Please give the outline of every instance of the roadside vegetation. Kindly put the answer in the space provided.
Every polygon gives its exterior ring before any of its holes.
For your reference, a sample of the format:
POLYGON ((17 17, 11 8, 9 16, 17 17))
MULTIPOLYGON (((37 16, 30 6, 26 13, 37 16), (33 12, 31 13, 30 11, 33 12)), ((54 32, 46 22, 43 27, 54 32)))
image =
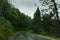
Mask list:
MULTIPOLYGON (((28 15, 24 15, 26 14, 20 12, 19 9, 18 9, 14 7, 13 6, 8 0, 4 1, 5 0, 0 0, 0 40, 8 40, 12 35, 13 37, 13 34, 19 31, 30 32, 36 34, 40 34, 46 36, 53 36, 58 38, 59 37, 60 39, 60 19, 59 21, 58 15, 56 10, 53 11, 57 13, 56 14, 57 16, 55 17, 54 16, 54 15, 55 14, 50 12, 49 14, 45 13, 43 16, 39 8, 38 6, 37 9, 35 13, 34 12, 34 16, 32 20, 28 15), (51 18, 53 17, 55 18, 54 19, 51 18), (41 17, 41 15, 42 15, 42 16, 41 17)), ((53 0, 53 2, 54 2, 54 1, 53 0)), ((55 7, 55 9, 56 9, 56 8, 55 7)))

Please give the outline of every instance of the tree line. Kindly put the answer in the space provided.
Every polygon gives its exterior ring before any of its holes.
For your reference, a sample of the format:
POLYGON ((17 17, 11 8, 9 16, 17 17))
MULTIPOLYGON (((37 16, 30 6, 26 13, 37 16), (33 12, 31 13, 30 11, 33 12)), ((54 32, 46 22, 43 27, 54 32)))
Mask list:
POLYGON ((59 32, 60 30, 60 20, 56 20, 56 18, 52 19, 51 14, 52 16, 52 13, 48 14, 45 13, 41 18, 41 13, 38 7, 34 15, 34 18, 32 20, 32 29, 34 33, 46 35, 51 35, 52 37, 52 35, 60 37, 59 33, 60 34, 60 32, 59 32))
POLYGON ((47 14, 46 12, 43 16, 39 8, 37 8, 36 13, 35 11, 34 16, 32 20, 28 15, 24 15, 26 14, 20 12, 19 9, 16 8, 11 5, 13 4, 10 4, 9 0, 0 0, 0 30, 1 28, 0 32, 1 36, 0 34, 0 39, 3 40, 9 40, 7 39, 15 33, 15 32, 20 31, 26 31, 30 32, 32 30, 33 33, 47 35, 53 35, 57 37, 60 37, 60 26, 59 28, 60 24, 60 20, 56 20, 56 16, 53 20, 52 17, 54 16, 53 13, 47 14), (42 15, 42 16, 41 17, 41 15, 42 15))
POLYGON ((11 37, 15 32, 20 31, 28 31, 31 26, 31 19, 28 15, 24 15, 26 14, 20 12, 19 9, 15 8, 9 1, 11 0, 0 0, 0 40, 8 40, 10 36, 11 37))

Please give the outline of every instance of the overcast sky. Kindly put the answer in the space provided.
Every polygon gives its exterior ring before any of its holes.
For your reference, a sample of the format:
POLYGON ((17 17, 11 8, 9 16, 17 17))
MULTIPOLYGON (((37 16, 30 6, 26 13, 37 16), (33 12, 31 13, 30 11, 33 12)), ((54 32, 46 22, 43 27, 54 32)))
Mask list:
POLYGON ((39 0, 12 0, 13 5, 20 10, 20 11, 33 18, 33 15, 36 10, 37 7, 33 4, 36 3, 37 3, 37 5, 41 6, 41 4, 37 1, 39 0))
POLYGON ((22 12, 27 15, 31 17, 32 19, 33 17, 33 15, 37 8, 34 4, 35 2, 38 6, 39 4, 40 9, 45 8, 43 7, 42 7, 38 0, 12 0, 12 4, 22 12))

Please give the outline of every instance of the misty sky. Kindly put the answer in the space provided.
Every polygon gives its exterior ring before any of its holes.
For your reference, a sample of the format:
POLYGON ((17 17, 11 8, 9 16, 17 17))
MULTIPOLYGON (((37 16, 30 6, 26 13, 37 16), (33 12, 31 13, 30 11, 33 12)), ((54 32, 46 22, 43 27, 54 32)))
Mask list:
POLYGON ((29 17, 33 17, 34 12, 35 12, 37 7, 33 4, 36 3, 37 3, 37 5, 41 6, 39 2, 37 1, 39 0, 12 0, 13 5, 17 8, 22 12, 25 13, 25 14, 31 16, 29 17))
POLYGON ((34 4, 35 2, 38 6, 39 4, 40 9, 45 8, 43 7, 42 7, 38 0, 12 0, 12 4, 22 12, 27 15, 31 17, 32 19, 33 17, 33 15, 37 8, 34 4))

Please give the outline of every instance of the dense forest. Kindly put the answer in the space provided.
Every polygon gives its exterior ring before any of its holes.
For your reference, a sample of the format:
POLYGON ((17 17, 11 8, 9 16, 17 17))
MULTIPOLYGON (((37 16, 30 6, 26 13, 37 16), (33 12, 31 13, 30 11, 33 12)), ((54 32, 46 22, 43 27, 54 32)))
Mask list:
MULTIPOLYGON (((42 35, 45 35, 45 36, 48 35, 48 36, 55 36, 55 37, 60 37, 60 20, 59 20, 58 11, 57 11, 57 7, 55 2, 55 0, 50 1, 54 3, 54 8, 52 8, 53 12, 51 12, 47 14, 47 13, 46 13, 42 15, 41 11, 38 6, 36 12, 34 13, 34 16, 32 20, 28 15, 26 15, 25 14, 19 11, 19 9, 14 7, 10 2, 9 0, 0 0, 0 40, 8 40, 10 36, 11 37, 15 33, 19 31, 31 32, 31 33, 35 33, 35 34, 42 34, 42 35), (51 18, 54 17, 54 19, 51 18), (56 14, 56 16, 54 16, 56 14), (41 16, 42 15, 42 16, 41 16)), ((46 1, 44 1, 48 5, 46 1)))

